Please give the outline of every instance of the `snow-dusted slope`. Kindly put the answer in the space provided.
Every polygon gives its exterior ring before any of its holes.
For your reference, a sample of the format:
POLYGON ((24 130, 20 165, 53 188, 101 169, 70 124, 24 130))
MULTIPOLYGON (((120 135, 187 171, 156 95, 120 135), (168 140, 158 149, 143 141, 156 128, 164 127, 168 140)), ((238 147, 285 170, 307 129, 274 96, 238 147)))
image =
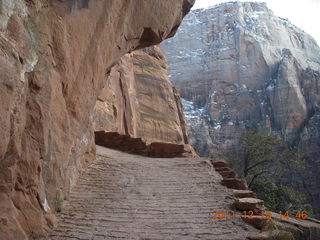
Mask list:
POLYGON ((310 197, 320 211, 319 199, 320 189, 311 182, 320 182, 320 125, 320 49, 313 38, 300 29, 291 24, 288 20, 277 17, 268 9, 264 3, 247 3, 232 2, 218 5, 207 9, 199 9, 191 12, 183 22, 176 36, 168 40, 162 45, 167 55, 172 80, 179 90, 184 102, 189 128, 190 140, 200 155, 209 156, 229 153, 237 145, 240 135, 248 128, 256 128, 264 131, 277 133, 290 143, 299 143, 312 167, 306 181, 311 183, 308 191, 312 193, 310 197))

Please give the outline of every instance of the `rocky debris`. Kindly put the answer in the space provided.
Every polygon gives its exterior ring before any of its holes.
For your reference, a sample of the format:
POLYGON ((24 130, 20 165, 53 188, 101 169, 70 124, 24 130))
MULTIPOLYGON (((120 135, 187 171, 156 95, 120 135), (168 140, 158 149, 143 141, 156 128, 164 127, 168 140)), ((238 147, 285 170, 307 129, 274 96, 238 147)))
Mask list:
POLYGON ((213 170, 207 159, 197 158, 167 158, 157 159, 128 154, 97 146, 98 158, 88 168, 72 191, 59 218, 58 225, 46 240, 79 239, 145 239, 154 240, 158 239, 167 240, 171 239, 182 240, 207 239, 244 240, 246 236, 258 233, 256 229, 239 219, 232 220, 215 220, 210 218, 210 213, 214 210, 230 210, 232 204, 231 193, 225 191, 224 187, 220 183, 220 176, 213 170))
POLYGON ((236 208, 236 209, 244 211, 254 211, 261 210, 265 208, 264 205, 264 201, 256 198, 240 198, 235 200, 234 205, 236 208))
POLYGON ((42 1, 2 0, 0 4, 0 120, 0 190, 7 201, 0 201, 0 233, 8 240, 27 237, 32 239, 44 236, 52 223, 44 217, 55 209, 57 192, 61 192, 61 198, 67 197, 71 187, 75 185, 79 175, 95 158, 94 132, 93 128, 94 116, 94 107, 102 89, 106 83, 106 77, 113 67, 124 54, 140 48, 158 44, 163 40, 174 35, 184 16, 188 11, 195 0, 185 0, 167 1, 159 0, 149 1, 143 0, 121 1, 117 0, 63 1, 42 1))
POLYGON ((190 142, 201 156, 220 158, 233 153, 242 134, 249 128, 254 128, 267 133, 276 133, 289 143, 297 143, 300 149, 305 155, 306 160, 310 167, 307 174, 295 175, 286 182, 305 192, 316 213, 320 216, 320 189, 316 183, 320 182, 320 125, 320 91, 320 49, 315 40, 306 33, 293 25, 287 20, 275 16, 264 3, 244 2, 230 2, 204 9, 192 11, 183 22, 176 36, 162 44, 168 58, 170 75, 173 82, 181 94, 186 114, 190 142))
POLYGON ((248 190, 233 190, 234 196, 237 198, 257 198, 256 194, 252 191, 248 190))
POLYGON ((228 188, 232 189, 241 190, 247 190, 248 188, 246 181, 244 179, 230 178, 224 178, 221 183, 228 188))

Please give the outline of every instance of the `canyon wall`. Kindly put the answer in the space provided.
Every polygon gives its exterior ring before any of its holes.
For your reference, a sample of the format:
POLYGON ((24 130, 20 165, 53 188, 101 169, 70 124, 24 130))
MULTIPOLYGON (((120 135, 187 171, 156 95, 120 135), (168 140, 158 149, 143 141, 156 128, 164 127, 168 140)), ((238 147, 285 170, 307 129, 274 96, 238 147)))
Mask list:
POLYGON ((106 85, 99 96, 96 104, 94 120, 95 121, 96 143, 108 147, 114 148, 128 152, 150 156, 163 157, 180 156, 193 155, 192 149, 188 144, 186 129, 185 119, 179 95, 173 86, 168 76, 167 63, 162 51, 159 46, 155 46, 135 51, 122 57, 119 63, 113 67, 106 81, 106 85), (151 147, 162 148, 161 155, 153 155, 151 147))
MULTIPOLYGON (((72 0, 68 1, 34 0, 2 0, 0 4, 0 158, 0 239, 34 239, 44 236, 54 223, 53 211, 60 198, 66 198, 70 189, 75 183, 79 174, 95 157, 94 132, 93 125, 95 113, 94 109, 98 97, 112 68, 124 54, 145 47, 160 43, 164 39, 173 36, 185 14, 189 11, 193 4, 194 0, 131 0, 127 1, 111 0, 72 0)), ((176 128, 175 137, 182 136, 182 130, 176 128)))
POLYGON ((189 132, 189 141, 201 156, 224 156, 230 153, 237 146, 240 137, 248 128, 254 128, 264 132, 277 134, 290 144, 297 145, 304 154, 304 158, 311 167, 292 183, 306 193, 318 216, 320 215, 320 190, 317 184, 320 180, 320 130, 319 126, 320 106, 320 49, 313 38, 293 25, 287 20, 275 16, 264 3, 243 3, 231 2, 204 9, 192 11, 184 21, 175 37, 165 42, 163 46, 169 61, 169 71, 173 82, 180 92, 184 104, 189 132))
POLYGON ((187 143, 184 115, 179 108, 180 102, 179 96, 175 94, 174 89, 168 77, 167 66, 166 60, 162 52, 158 46, 135 51, 122 57, 120 61, 112 70, 106 84, 99 97, 96 106, 95 127, 95 131, 117 132, 124 135, 129 135, 142 138, 147 142, 168 142, 180 144, 187 143))

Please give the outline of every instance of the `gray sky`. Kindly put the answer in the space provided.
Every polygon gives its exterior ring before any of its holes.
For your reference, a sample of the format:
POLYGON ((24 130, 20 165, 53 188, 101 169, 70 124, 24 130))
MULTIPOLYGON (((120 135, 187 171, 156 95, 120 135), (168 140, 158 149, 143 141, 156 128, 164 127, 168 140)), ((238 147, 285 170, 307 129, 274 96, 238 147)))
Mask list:
MULTIPOLYGON (((258 0, 256 2, 266 2, 268 7, 278 16, 283 18, 287 18, 294 24, 315 38, 319 46, 320 44, 320 0, 266 0, 262 1, 258 0)), ((195 7, 194 5, 193 9, 199 8, 203 8, 224 2, 229 2, 225 0, 196 0, 195 7)))

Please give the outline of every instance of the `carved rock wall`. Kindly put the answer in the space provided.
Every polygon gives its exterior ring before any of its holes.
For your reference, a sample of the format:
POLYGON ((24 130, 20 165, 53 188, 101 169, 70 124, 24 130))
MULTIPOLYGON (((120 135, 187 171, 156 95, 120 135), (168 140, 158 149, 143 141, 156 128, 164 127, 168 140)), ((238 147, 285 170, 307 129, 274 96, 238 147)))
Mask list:
POLYGON ((45 235, 54 220, 49 207, 55 208, 57 195, 67 196, 70 188, 74 185, 78 175, 95 157, 94 132, 92 127, 95 103, 105 83, 106 75, 125 53, 144 47, 159 43, 167 37, 173 36, 183 17, 192 6, 194 0, 157 0, 153 1, 139 0, 120 1, 116 0, 57 1, 41 0, 26 1, 20 0, 2 0, 0 4, 0 136, 0 208, 1 214, 0 239, 35 239, 45 235))

